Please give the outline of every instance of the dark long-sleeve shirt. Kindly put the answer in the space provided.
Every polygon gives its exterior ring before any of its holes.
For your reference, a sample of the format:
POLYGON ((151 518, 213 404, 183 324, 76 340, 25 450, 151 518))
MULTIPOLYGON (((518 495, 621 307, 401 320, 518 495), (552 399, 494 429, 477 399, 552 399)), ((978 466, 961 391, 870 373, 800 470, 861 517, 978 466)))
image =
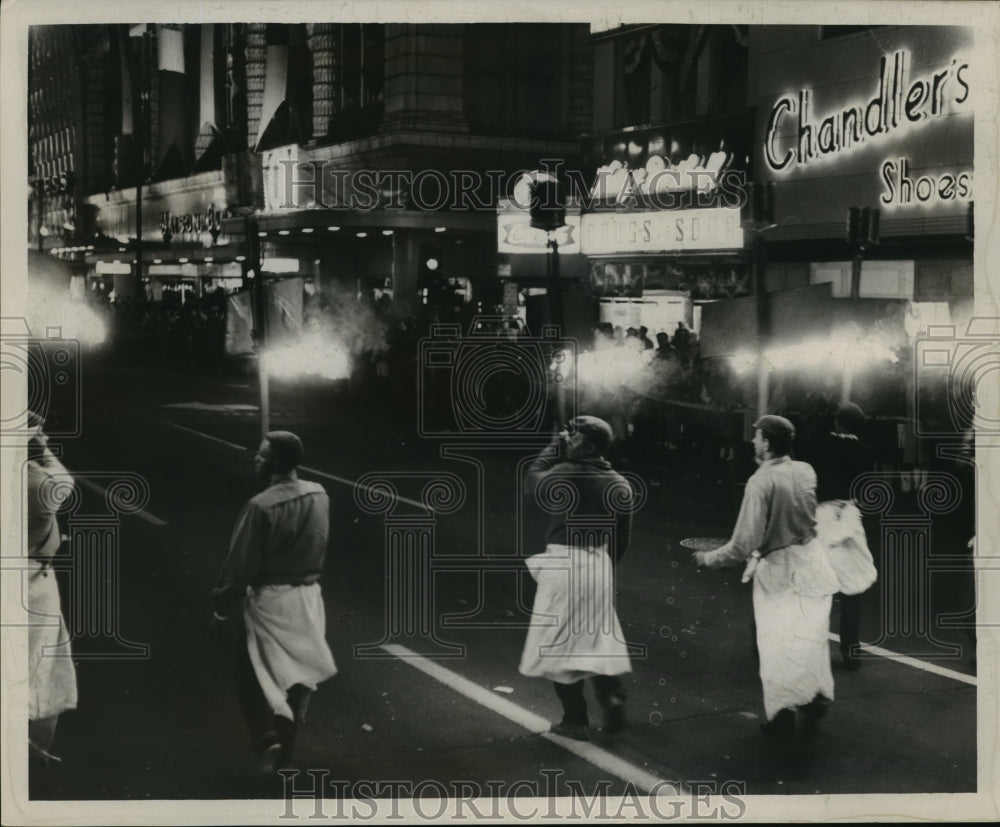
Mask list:
POLYGON ((870 447, 853 435, 831 433, 818 443, 812 455, 807 458, 817 473, 817 500, 821 502, 832 500, 851 500, 851 487, 856 478, 874 467, 873 453, 870 447))
POLYGON ((629 483, 602 457, 578 461, 561 461, 559 446, 554 443, 535 459, 528 468, 525 495, 534 500, 549 516, 545 542, 550 544, 573 545, 603 545, 607 541, 610 558, 617 564, 630 544, 634 493, 629 483), (561 486, 568 486, 574 496, 566 496, 569 492, 561 486))
POLYGON ((247 586, 312 583, 319 579, 323 569, 329 530, 329 498, 321 485, 296 479, 282 479, 248 501, 237 520, 230 543, 230 549, 213 596, 213 607, 216 613, 223 617, 228 615, 232 601, 246 590, 247 586))

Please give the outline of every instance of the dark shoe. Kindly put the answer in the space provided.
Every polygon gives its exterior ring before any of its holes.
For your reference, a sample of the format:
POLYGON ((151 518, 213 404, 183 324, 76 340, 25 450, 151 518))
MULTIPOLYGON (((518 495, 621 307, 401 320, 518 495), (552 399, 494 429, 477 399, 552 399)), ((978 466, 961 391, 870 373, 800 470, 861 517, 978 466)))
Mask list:
POLYGON ((812 742, 818 733, 819 722, 827 713, 830 701, 822 695, 818 695, 809 703, 799 708, 802 714, 802 723, 800 733, 801 741, 807 744, 812 742))
POLYGON ((795 736, 796 726, 794 710, 786 708, 781 710, 770 720, 760 723, 760 730, 766 734, 779 737, 783 739, 792 740, 795 736))
POLYGON ((604 732, 611 734, 615 734, 620 732, 625 729, 627 724, 625 714, 625 707, 623 702, 613 702, 605 709, 604 732))
POLYGON ((568 724, 561 722, 551 723, 550 732, 579 741, 590 741, 588 725, 568 724))

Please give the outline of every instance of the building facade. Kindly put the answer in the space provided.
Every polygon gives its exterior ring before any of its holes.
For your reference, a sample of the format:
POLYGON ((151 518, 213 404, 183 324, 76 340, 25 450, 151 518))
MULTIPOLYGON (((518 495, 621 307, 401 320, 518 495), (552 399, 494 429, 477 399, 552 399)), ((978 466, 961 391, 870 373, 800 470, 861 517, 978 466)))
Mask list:
POLYGON ((748 35, 746 26, 648 24, 592 31, 594 121, 580 144, 586 185, 580 190, 579 267, 595 306, 595 319, 623 327, 647 326, 651 334, 674 332, 679 321, 697 329, 702 303, 752 293, 749 262, 742 225, 745 184, 752 176, 752 110, 748 90, 748 35))
POLYGON ((513 173, 554 157, 573 166, 591 117, 589 35, 586 26, 555 24, 236 24, 36 27, 31 33, 32 158, 43 199, 35 195, 31 208, 44 216, 42 235, 52 238, 51 226, 72 225, 69 216, 90 216, 89 225, 57 234, 43 246, 76 261, 89 278, 114 279, 116 292, 125 296, 139 284, 180 284, 197 289, 208 280, 234 285, 245 267, 249 247, 242 217, 254 213, 265 266, 364 291, 386 291, 403 310, 416 311, 430 298, 458 294, 474 301, 488 301, 501 291, 496 275, 495 208, 513 173), (64 41, 73 42, 78 70, 51 69, 64 41), (73 99, 73 123, 52 114, 54 95, 73 99), (73 193, 53 191, 66 171, 72 174, 73 193))

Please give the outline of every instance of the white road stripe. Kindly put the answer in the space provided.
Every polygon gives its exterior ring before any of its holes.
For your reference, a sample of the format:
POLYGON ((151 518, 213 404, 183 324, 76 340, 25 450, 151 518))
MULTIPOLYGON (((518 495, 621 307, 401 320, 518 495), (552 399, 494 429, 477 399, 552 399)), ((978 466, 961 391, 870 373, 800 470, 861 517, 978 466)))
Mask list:
POLYGON ((466 678, 398 644, 385 644, 381 648, 460 694, 535 734, 539 734, 602 770, 626 782, 647 793, 681 792, 675 788, 681 783, 679 775, 671 770, 669 778, 665 779, 652 774, 590 742, 582 742, 550 733, 548 720, 494 693, 466 678))
MULTIPOLYGON (((248 451, 248 448, 225 440, 163 419, 164 424, 176 429, 219 443, 240 451, 248 451)), ((299 470, 315 476, 322 477, 355 488, 360 488, 364 490, 371 490, 370 486, 360 486, 358 482, 306 466, 299 466, 299 470)), ((398 495, 391 495, 394 500, 414 506, 423 510, 427 508, 423 503, 398 495)), ((388 493, 380 489, 378 494, 388 493)))
POLYGON ((237 450, 244 451, 250 450, 245 446, 239 445, 211 435, 168 421, 163 419, 164 424, 170 427, 211 440, 237 450))
MULTIPOLYGON (((895 661, 914 668, 975 686, 978 685, 976 676, 967 675, 929 662, 890 651, 884 648, 864 643, 859 644, 863 651, 895 661)), ((840 639, 839 635, 834 633, 828 633, 829 639, 839 643, 840 639)))
MULTIPOLYGON (((166 526, 168 523, 145 510, 140 510, 131 514, 153 525, 160 526, 166 526)), ((80 483, 97 493, 105 496, 107 492, 105 488, 85 477, 82 476, 74 478, 76 482, 80 483)))

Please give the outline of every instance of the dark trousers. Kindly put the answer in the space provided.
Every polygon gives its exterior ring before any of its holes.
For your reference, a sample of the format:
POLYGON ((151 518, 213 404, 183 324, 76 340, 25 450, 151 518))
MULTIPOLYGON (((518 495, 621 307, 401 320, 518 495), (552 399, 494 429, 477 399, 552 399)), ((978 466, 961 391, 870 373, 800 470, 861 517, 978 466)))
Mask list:
MULTIPOLYGON (((587 705, 584 693, 584 679, 571 684, 564 684, 553 682, 554 689, 562 704, 564 712, 562 723, 569 725, 588 725, 587 705)), ((614 703, 624 703, 625 695, 619 676, 595 675, 590 678, 598 702, 605 710, 614 703)))
POLYGON ((861 610, 861 595, 842 595, 840 597, 840 651, 845 658, 858 656, 859 650, 855 647, 852 651, 852 646, 856 646, 860 641, 859 633, 861 610))
POLYGON ((249 656, 245 638, 238 641, 234 673, 239 704, 248 729, 252 750, 260 753, 277 743, 282 744, 282 759, 290 762, 293 752, 299 723, 304 719, 311 691, 301 684, 295 684, 287 691, 287 700, 295 717, 294 721, 274 714, 261 688, 249 656))

